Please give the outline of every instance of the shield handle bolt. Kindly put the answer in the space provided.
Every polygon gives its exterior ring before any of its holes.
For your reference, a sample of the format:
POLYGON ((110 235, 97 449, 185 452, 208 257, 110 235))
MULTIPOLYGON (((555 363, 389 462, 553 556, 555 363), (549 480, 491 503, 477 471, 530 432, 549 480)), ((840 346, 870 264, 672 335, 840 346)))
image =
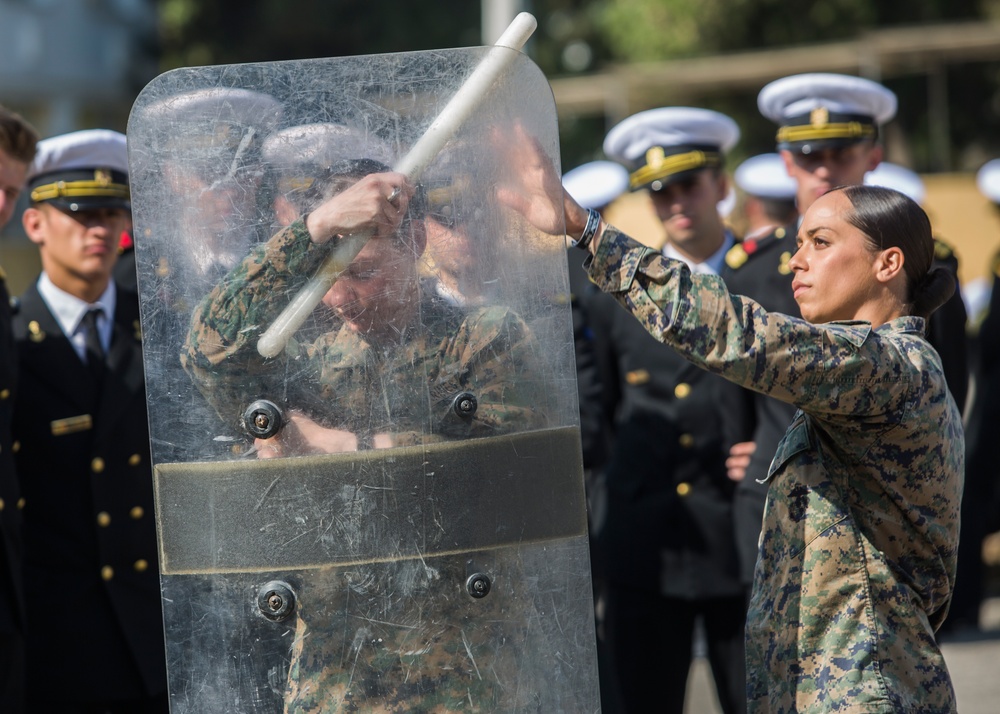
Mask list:
POLYGON ((282 621, 288 618, 295 610, 296 599, 295 594, 290 585, 281 581, 270 581, 262 586, 258 591, 257 600, 258 607, 262 615, 266 618, 273 621, 282 621))
POLYGON ((478 408, 478 402, 474 394, 467 392, 460 392, 455 397, 452 403, 455 414, 464 419, 469 419, 474 416, 478 408))
POLYGON ((492 585, 490 578, 486 574, 480 573, 474 573, 467 578, 466 585, 467 590, 472 597, 478 599, 486 597, 490 592, 492 585))
POLYGON ((253 402, 243 413, 242 422, 244 430, 253 438, 268 439, 278 434, 284 423, 283 415, 280 407, 270 401, 262 399, 253 402))

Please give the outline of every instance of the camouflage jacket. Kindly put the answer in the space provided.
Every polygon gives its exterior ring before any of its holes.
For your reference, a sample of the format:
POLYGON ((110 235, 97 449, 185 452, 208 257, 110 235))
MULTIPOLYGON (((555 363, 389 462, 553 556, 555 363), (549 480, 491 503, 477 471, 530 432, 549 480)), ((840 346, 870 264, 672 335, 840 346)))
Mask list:
POLYGON ((282 356, 268 361, 256 354, 256 343, 262 331, 271 324, 292 295, 302 287, 326 254, 326 247, 314 245, 302 220, 284 229, 254 251, 224 279, 196 309, 182 360, 185 368, 225 421, 233 422, 251 402, 261 397, 305 411, 322 424, 358 434, 360 444, 380 433, 392 433, 396 446, 449 438, 488 436, 515 429, 540 427, 543 410, 534 408, 536 344, 527 325, 512 311, 502 307, 483 307, 464 311, 423 293, 419 324, 405 340, 386 346, 373 345, 347 327, 324 333, 310 341, 290 340, 282 356), (451 403, 460 393, 471 393, 479 404, 472 418, 458 416, 451 403))
POLYGON ((863 322, 816 324, 766 311, 750 299, 729 294, 720 277, 692 274, 682 265, 638 244, 609 225, 588 267, 592 280, 614 295, 651 333, 695 363, 738 384, 793 404, 800 408, 781 443, 768 472, 769 490, 747 624, 747 669, 750 712, 948 713, 955 710, 954 691, 934 635, 947 613, 955 577, 960 505, 964 472, 964 435, 960 414, 947 389, 939 357, 924 339, 922 318, 901 317, 877 328, 863 322))

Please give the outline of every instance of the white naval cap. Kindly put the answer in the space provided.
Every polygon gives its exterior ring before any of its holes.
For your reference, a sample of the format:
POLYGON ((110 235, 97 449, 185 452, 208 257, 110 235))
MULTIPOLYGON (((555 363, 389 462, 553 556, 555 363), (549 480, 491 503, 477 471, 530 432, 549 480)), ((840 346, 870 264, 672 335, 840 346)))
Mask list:
POLYGON ((563 185, 570 195, 584 208, 600 209, 606 206, 628 190, 629 186, 629 174, 627 169, 620 164, 610 161, 592 161, 577 167, 565 173, 562 180, 563 185))
POLYGON ((104 129, 88 129, 69 133, 42 140, 38 143, 35 157, 28 170, 27 181, 31 202, 51 202, 73 211, 105 207, 130 208, 130 195, 128 183, 128 158, 125 135, 116 131, 104 129))
POLYGON ((300 169, 329 168, 346 161, 368 159, 390 166, 394 158, 389 145, 378 137, 360 128, 332 123, 314 123, 285 128, 267 137, 261 149, 263 159, 281 171, 293 173, 300 169))
POLYGON ((609 132, 604 141, 604 151, 606 155, 625 164, 630 170, 630 188, 636 190, 647 187, 657 190, 664 185, 683 179, 693 171, 722 166, 724 154, 733 148, 739 139, 741 130, 729 116, 711 110, 687 107, 666 107, 641 112, 622 121, 609 132))
POLYGON ((976 182, 980 193, 994 203, 1000 204, 1000 159, 993 159, 982 166, 977 173, 976 182))
POLYGON ((135 111, 142 114, 143 124, 157 131, 175 151, 184 154, 197 155, 210 150, 243 151, 249 145, 259 145, 264 136, 276 128, 282 116, 282 104, 270 95, 242 88, 214 87, 169 95, 135 111))
POLYGON ((926 196, 926 189, 924 183, 917 173, 905 167, 892 163, 883 161, 873 170, 867 173, 864 178, 865 185, 878 186, 895 190, 905 195, 921 206, 926 196))
POLYGON ((721 218, 725 219, 731 215, 737 204, 737 195, 734 187, 730 184, 726 195, 722 200, 717 203, 717 211, 721 218))
POLYGON ((877 138, 877 126, 891 120, 897 112, 897 97, 891 90, 873 81, 849 75, 822 73, 811 73, 791 76, 776 80, 765 86, 758 95, 758 106, 761 114, 781 125, 777 136, 778 148, 808 153, 814 150, 877 138))
POLYGON ((794 200, 797 192, 797 182, 789 176, 784 161, 778 153, 766 153, 754 156, 746 160, 738 166, 734 172, 733 178, 736 185, 746 194, 764 199, 785 200, 794 200))

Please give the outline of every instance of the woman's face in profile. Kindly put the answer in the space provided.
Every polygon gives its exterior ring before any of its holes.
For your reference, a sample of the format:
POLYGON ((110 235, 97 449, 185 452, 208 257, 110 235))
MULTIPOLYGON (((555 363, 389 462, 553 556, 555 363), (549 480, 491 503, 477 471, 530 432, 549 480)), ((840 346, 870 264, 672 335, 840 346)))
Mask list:
POLYGON ((842 191, 835 191, 818 198, 804 215, 797 237, 798 249, 788 264, 794 274, 792 286, 794 297, 804 318, 813 323, 860 319, 862 308, 879 295, 880 283, 876 280, 875 253, 870 249, 868 238, 845 219, 854 211, 851 202, 842 191))

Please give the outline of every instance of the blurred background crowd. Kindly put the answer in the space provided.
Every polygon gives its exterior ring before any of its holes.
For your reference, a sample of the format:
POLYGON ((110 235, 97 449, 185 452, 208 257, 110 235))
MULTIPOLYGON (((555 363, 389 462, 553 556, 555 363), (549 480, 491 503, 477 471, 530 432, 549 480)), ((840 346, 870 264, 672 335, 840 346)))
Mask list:
MULTIPOLYGON (((603 134, 621 119, 646 108, 670 105, 699 106, 723 112, 738 123, 743 138, 730 154, 729 165, 773 149, 773 125, 756 110, 756 93, 771 80, 797 72, 839 72, 873 78, 895 92, 903 109, 883 130, 886 159, 919 172, 928 188, 925 204, 938 234, 947 238, 961 258, 960 278, 964 284, 987 276, 998 219, 990 202, 975 189, 975 171, 1000 151, 1000 3, 989 0, 930 0, 870 3, 859 0, 789 2, 763 0, 693 3, 676 0, 481 0, 443 0, 432 5, 386 0, 375 13, 367 2, 303 0, 292 8, 276 0, 198 2, 194 0, 105 0, 83 3, 66 0, 0 0, 0 98, 48 137, 81 128, 102 127, 124 131, 135 95, 154 76, 175 67, 411 51, 492 43, 516 11, 532 11, 540 24, 525 50, 551 81, 558 109, 564 171, 600 157, 603 134)), ((11 288, 17 293, 36 273, 35 256, 15 220, 1 233, 11 288)))

